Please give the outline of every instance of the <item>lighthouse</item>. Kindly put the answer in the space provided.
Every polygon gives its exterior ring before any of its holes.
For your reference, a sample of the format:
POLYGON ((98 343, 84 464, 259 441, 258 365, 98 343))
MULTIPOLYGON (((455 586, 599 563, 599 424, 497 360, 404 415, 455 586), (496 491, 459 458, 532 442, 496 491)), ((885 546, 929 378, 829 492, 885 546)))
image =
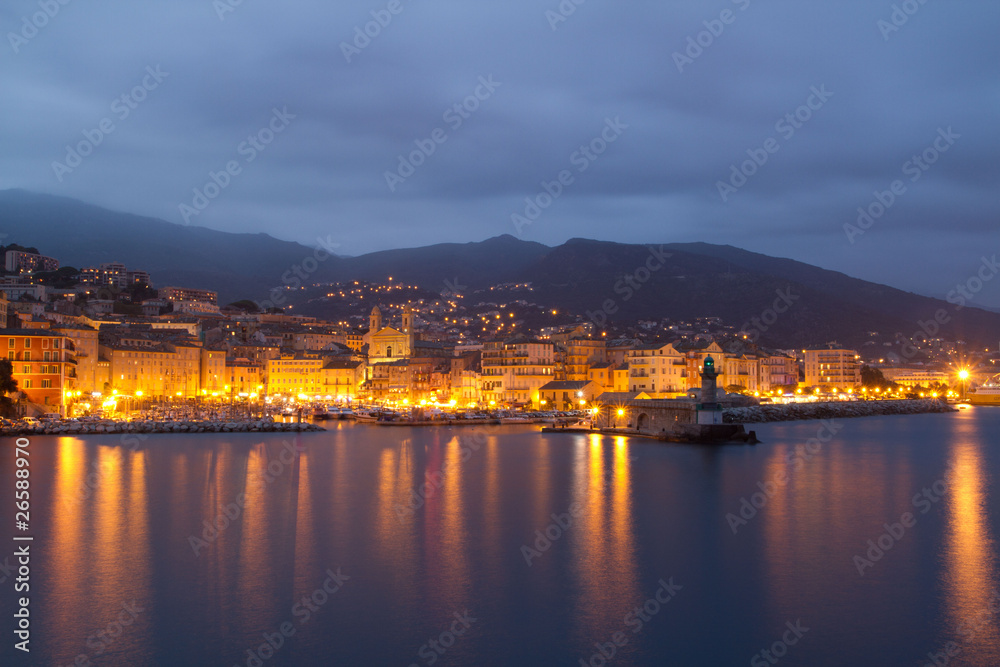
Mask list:
POLYGON ((696 406, 697 424, 722 424, 722 407, 717 401, 717 378, 719 374, 715 366, 715 362, 712 356, 707 356, 704 361, 702 372, 702 381, 700 401, 696 406))

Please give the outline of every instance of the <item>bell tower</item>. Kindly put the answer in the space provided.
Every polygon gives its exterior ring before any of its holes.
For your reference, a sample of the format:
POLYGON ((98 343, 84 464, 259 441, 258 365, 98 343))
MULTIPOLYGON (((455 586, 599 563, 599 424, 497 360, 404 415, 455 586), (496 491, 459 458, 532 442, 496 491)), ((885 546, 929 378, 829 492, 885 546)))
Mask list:
POLYGON ((402 332, 409 336, 413 336, 413 312, 411 307, 407 306, 402 315, 402 332))
POLYGON ((381 312, 377 305, 372 310, 370 316, 369 329, 371 335, 379 332, 382 328, 382 321, 381 312))

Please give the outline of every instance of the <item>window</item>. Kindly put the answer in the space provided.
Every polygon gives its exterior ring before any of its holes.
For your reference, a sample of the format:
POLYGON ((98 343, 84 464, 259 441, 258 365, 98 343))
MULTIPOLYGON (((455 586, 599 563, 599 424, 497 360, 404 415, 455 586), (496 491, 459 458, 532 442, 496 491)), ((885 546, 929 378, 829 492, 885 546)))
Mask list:
POLYGON ((44 352, 43 353, 43 361, 49 361, 50 359, 50 352, 46 351, 44 352))
POLYGON ((31 346, 31 340, 30 338, 26 338, 24 343, 24 347, 26 348, 30 348, 31 346))
POLYGON ((51 388, 51 380, 45 379, 44 378, 41 382, 41 387, 44 388, 51 388))
POLYGON ((15 346, 15 339, 13 338, 9 338, 8 341, 8 348, 13 349, 15 346))
POLYGON ((31 366, 29 365, 23 365, 22 368, 22 373, 25 374, 30 374, 31 372, 31 366))
POLYGON ((24 380, 24 387, 25 389, 29 389, 33 388, 33 382, 31 379, 28 379, 24 380))

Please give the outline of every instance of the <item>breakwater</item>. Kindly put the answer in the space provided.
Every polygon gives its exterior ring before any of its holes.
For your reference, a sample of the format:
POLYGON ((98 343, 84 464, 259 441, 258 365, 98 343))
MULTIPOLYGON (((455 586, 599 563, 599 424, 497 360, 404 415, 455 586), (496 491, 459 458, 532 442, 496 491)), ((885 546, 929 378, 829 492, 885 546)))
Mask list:
POLYGON ((853 418, 858 417, 951 412, 956 410, 943 401, 936 399, 913 399, 909 400, 866 401, 845 401, 818 403, 775 404, 723 409, 723 419, 725 423, 738 424, 760 423, 782 421, 853 418))
POLYGON ((33 435, 71 435, 149 433, 212 433, 235 432, 296 432, 321 431, 326 430, 312 423, 294 423, 274 422, 269 420, 209 421, 192 420, 188 421, 157 421, 149 420, 128 422, 108 420, 93 422, 81 422, 55 421, 29 425, 18 424, 0 429, 0 435, 6 436, 33 435))

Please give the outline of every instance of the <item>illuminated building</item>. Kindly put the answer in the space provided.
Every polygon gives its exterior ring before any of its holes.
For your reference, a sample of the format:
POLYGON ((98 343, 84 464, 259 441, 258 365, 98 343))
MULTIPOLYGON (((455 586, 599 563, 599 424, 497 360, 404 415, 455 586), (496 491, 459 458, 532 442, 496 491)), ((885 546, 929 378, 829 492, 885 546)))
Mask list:
POLYGON ((14 380, 18 382, 18 388, 29 402, 45 407, 49 411, 63 411, 64 401, 64 391, 75 389, 75 363, 71 340, 62 334, 42 328, 22 329, 6 329, 0 329, 0 348, 12 364, 14 380))

